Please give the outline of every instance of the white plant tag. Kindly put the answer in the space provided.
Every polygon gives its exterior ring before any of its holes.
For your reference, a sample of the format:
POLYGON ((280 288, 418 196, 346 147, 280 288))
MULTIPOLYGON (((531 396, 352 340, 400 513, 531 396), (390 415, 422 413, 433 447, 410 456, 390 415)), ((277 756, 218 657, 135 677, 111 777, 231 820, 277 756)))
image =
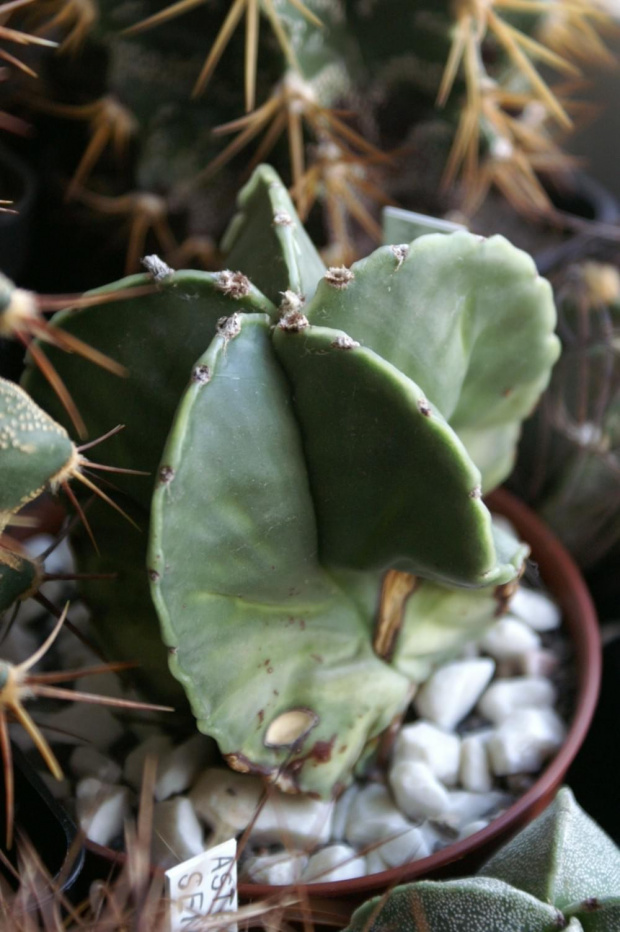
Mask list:
MULTIPOLYGON (((238 906, 236 853, 237 843, 235 839, 231 839, 165 871, 167 894, 169 901, 169 921, 168 932, 189 932, 203 927, 205 917, 215 916, 219 913, 236 911, 238 906)), ((227 932, 237 932, 237 925, 233 923, 227 926, 227 932)))

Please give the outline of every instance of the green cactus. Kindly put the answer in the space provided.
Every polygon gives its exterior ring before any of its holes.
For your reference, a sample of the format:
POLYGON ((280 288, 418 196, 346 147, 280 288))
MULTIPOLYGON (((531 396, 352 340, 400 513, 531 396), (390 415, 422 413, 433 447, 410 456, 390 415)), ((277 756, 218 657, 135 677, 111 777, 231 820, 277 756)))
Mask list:
POLYGON ((527 425, 513 482, 520 495, 537 509, 582 566, 589 567, 617 545, 620 538, 618 456, 620 448, 620 392, 616 345, 620 313, 620 275, 614 266, 588 261, 568 269, 557 285, 560 331, 565 349, 536 416, 527 425))
POLYGON ((475 878, 437 882, 422 881, 395 888, 387 897, 372 899, 355 912, 346 932, 384 932, 397 928, 403 932, 523 932, 552 932, 561 928, 571 932, 608 932, 617 929, 620 918, 620 852, 614 843, 578 806, 570 790, 565 788, 560 790, 553 803, 534 821, 497 852, 480 870, 475 878))
MULTIPOLYGON (((173 263, 179 247, 214 262, 205 239, 220 236, 239 180, 237 153, 253 145, 257 154, 251 164, 270 156, 292 182, 295 201, 304 218, 317 199, 324 207, 326 247, 348 262, 359 253, 359 230, 376 237, 375 205, 398 195, 380 152, 411 143, 417 151, 420 139, 438 126, 442 140, 438 157, 421 180, 418 159, 412 173, 419 207, 439 211, 463 202, 471 214, 494 185, 520 210, 539 213, 552 207, 535 170, 564 172, 572 166, 554 139, 558 125, 563 133, 571 126, 565 99, 551 90, 534 65, 539 60, 560 73, 576 73, 576 62, 608 62, 612 58, 595 32, 604 19, 600 11, 558 0, 546 11, 537 0, 482 4, 392 0, 363 4, 349 0, 309 0, 302 4, 285 0, 163 5, 147 0, 136 5, 93 0, 81 21, 79 5, 63 15, 60 0, 40 3, 41 29, 57 36, 66 55, 56 59, 47 76, 46 96, 33 106, 84 125, 70 157, 57 173, 73 178, 66 191, 116 224, 129 223, 127 271, 135 271, 148 232, 173 263), (437 191, 443 168, 451 181, 463 168, 464 195, 437 191), (210 45, 217 53, 204 68, 210 45), (248 31, 237 28, 245 13, 248 31), (289 134, 288 150, 279 137, 289 134)), ((51 146, 50 159, 59 158, 51 146)))
POLYGON ((41 583, 42 577, 42 570, 40 564, 26 555, 13 549, 2 546, 0 550, 0 614, 13 606, 16 602, 21 601, 36 593, 41 583))
POLYGON ((77 466, 77 451, 66 430, 37 405, 22 388, 4 379, 0 379, 0 449, 2 453, 2 484, 0 490, 0 526, 5 527, 9 516, 38 495, 47 485, 58 486, 77 466))
MULTIPOLYGON (((351 779, 355 767, 408 702, 413 682, 492 621, 506 585, 517 579, 528 549, 496 527, 481 499, 482 476, 460 437, 517 428, 547 380, 558 349, 550 287, 537 276, 532 261, 499 237, 486 241, 466 233, 425 236, 408 247, 383 247, 351 268, 322 268, 275 173, 261 166, 240 196, 242 223, 234 221, 227 241, 243 272, 158 274, 158 291, 96 312, 91 307, 57 315, 52 323, 114 355, 131 370, 128 384, 96 370, 86 384, 71 357, 53 358, 91 430, 100 430, 100 418, 124 420, 128 430, 111 439, 105 453, 124 466, 158 468, 152 501, 148 573, 172 671, 185 688, 200 729, 216 737, 229 762, 238 769, 268 774, 286 788, 328 795, 351 779), (273 299, 283 292, 279 310, 249 282, 248 270, 273 299), (431 623, 456 607, 462 620, 431 623)), ((55 403, 34 371, 27 386, 56 413, 55 403)), ((151 494, 125 481, 124 490, 144 513, 151 494)), ((511 458, 502 453, 500 463, 485 464, 492 475, 503 475, 511 458)), ((113 625, 113 596, 101 611, 113 625)))

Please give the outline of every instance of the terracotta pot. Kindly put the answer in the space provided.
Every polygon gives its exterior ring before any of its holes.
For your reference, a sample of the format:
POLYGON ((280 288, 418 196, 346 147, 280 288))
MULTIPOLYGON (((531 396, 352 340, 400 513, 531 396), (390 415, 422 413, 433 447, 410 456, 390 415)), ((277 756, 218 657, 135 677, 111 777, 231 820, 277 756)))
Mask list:
MULTIPOLYGON (((546 807, 557 791, 587 732, 597 701, 601 675, 601 654, 598 624, 594 606, 578 569, 565 549, 534 513, 508 492, 500 489, 488 497, 489 506, 512 522, 520 536, 531 545, 531 558, 538 566, 542 580, 562 609, 566 628, 573 644, 577 678, 577 690, 574 715, 565 744, 530 789, 512 806, 483 830, 428 857, 398 868, 354 880, 298 885, 294 891, 311 911, 314 923, 343 927, 356 907, 372 896, 398 884, 423 877, 435 879, 472 874, 501 845, 546 807)), ((281 895, 284 888, 260 884, 239 884, 240 898, 245 901, 281 895)), ((120 853, 87 842, 91 854, 108 862, 122 861, 120 853)), ((295 919, 296 911, 293 907, 286 912, 295 919)))

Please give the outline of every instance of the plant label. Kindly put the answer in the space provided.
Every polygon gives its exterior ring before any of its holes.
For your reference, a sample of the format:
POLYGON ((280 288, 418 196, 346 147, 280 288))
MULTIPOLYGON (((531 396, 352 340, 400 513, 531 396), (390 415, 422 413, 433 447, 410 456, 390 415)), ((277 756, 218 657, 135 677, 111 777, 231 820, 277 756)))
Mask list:
MULTIPOLYGON (((231 839, 165 871, 166 887, 169 903, 169 932, 188 932, 209 927, 208 917, 214 917, 221 913, 235 913, 238 905, 237 883, 236 840, 231 839)), ((233 921, 226 928, 226 932, 237 932, 237 924, 233 921)))

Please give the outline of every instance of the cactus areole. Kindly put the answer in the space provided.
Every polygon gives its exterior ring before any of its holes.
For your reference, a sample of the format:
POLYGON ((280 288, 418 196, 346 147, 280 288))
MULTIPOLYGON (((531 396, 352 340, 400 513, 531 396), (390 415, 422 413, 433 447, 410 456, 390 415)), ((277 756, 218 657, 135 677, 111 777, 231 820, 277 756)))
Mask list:
MULTIPOLYGON (((538 276, 532 259, 499 236, 485 239, 463 232, 423 236, 409 245, 384 246, 349 268, 325 268, 301 224, 284 186, 271 168, 261 165, 240 195, 240 210, 223 242, 230 271, 215 273, 181 272, 168 276, 151 295, 107 306, 105 316, 90 307, 54 319, 129 368, 129 388, 98 372, 85 387, 69 358, 54 358, 93 435, 116 421, 128 426, 109 446, 114 462, 154 471, 148 573, 172 672, 184 686, 201 730, 215 737, 234 768, 266 775, 284 789, 328 796, 347 783, 373 752, 381 735, 406 709, 415 683, 489 624, 521 571, 528 549, 494 522, 481 497, 509 473, 520 428, 547 382, 560 347, 553 331, 556 316, 549 284, 538 276)), ((145 485, 134 496, 143 509, 149 501, 145 485)))

